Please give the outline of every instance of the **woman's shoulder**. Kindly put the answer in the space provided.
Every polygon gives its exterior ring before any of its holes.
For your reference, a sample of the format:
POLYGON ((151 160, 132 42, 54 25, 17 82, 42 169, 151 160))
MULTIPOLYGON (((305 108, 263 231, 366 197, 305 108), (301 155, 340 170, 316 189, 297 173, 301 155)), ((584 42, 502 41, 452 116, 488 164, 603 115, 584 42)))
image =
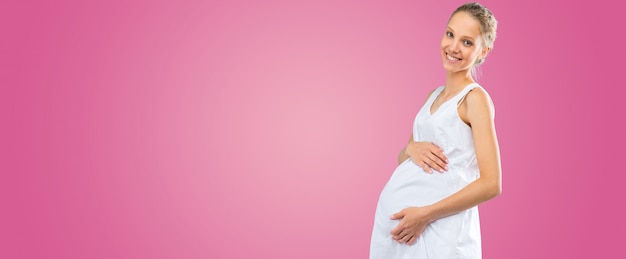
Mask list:
POLYGON ((477 84, 475 84, 475 85, 467 94, 465 98, 466 102, 469 107, 473 107, 480 106, 488 108, 488 109, 493 111, 494 107, 493 102, 488 92, 481 85, 477 84))
POLYGON ((477 101, 483 100, 483 101, 487 100, 491 102, 491 98, 489 94, 486 89, 481 86, 480 84, 476 83, 474 83, 471 88, 467 94, 466 98, 469 98, 474 99, 477 101))

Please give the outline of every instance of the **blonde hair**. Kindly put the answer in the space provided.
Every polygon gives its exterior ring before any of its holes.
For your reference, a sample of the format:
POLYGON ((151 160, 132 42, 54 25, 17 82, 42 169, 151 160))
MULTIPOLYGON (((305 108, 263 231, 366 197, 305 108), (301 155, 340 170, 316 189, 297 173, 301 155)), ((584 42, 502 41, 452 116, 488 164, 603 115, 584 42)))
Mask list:
MULTIPOLYGON (((488 48, 493 49, 494 44, 496 37, 496 32, 498 23, 494 16, 492 12, 484 6, 479 3, 475 2, 471 2, 462 5, 455 10, 450 17, 449 21, 456 13, 461 12, 465 12, 469 14, 477 20, 481 25, 480 31, 483 39, 483 49, 488 48)), ((484 63, 485 57, 476 60, 474 65, 478 65, 484 63)))

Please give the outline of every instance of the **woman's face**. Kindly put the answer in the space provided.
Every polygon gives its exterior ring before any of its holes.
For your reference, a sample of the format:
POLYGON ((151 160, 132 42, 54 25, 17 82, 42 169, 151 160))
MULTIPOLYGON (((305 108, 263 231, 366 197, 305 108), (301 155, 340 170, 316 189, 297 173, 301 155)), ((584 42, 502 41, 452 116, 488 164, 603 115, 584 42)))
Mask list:
POLYGON ((441 42, 441 49, 444 69, 449 72, 457 72, 466 71, 470 69, 478 58, 486 55, 488 50, 481 48, 483 44, 480 29, 480 23, 468 13, 462 11, 453 15, 450 20, 441 42))

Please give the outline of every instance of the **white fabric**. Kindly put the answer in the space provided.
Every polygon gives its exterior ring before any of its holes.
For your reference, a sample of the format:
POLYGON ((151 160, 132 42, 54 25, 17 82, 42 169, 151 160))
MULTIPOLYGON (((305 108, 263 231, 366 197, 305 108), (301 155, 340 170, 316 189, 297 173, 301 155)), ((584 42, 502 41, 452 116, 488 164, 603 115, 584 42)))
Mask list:
POLYGON ((474 207, 460 213, 437 220, 429 225, 413 245, 400 244, 393 240, 390 232, 401 221, 389 219, 392 215, 407 207, 430 205, 456 192, 479 177, 471 128, 461 120, 458 114, 458 104, 470 90, 480 86, 474 83, 467 86, 458 94, 444 103, 431 115, 430 109, 434 100, 443 91, 443 86, 436 89, 418 113, 415 119, 413 129, 414 141, 432 142, 442 148, 449 161, 449 170, 442 174, 434 171, 429 175, 409 158, 398 166, 381 192, 376 210, 370 248, 370 259, 395 259, 416 258, 420 259, 481 258, 481 243, 478 208, 474 207))

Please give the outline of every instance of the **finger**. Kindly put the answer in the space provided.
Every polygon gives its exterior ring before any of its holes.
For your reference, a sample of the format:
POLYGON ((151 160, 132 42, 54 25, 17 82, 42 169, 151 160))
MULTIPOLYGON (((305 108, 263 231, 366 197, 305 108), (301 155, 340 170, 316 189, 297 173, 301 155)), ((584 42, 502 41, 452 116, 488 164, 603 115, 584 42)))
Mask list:
POLYGON ((390 233, 391 234, 395 236, 401 235, 403 230, 405 229, 405 227, 401 221, 390 233))
POLYGON ((443 149, 436 145, 431 143, 432 145, 430 149, 430 152, 435 155, 443 161, 443 162, 448 163, 448 159, 447 158, 443 152, 443 149))
POLYGON ((398 229, 394 235, 392 232, 392 238, 397 241, 400 242, 407 234, 403 227, 402 229, 398 229))
POLYGON ((412 245, 412 244, 416 243, 417 239, 417 238, 416 236, 412 236, 407 242, 408 245, 412 245))
POLYGON ((434 154, 431 153, 426 157, 430 160, 428 164, 434 169, 439 172, 442 173, 446 170, 447 170, 447 167, 445 163, 438 157, 434 154))
POLYGON ((394 214, 389 218, 393 220, 402 219, 404 216, 404 211, 399 211, 401 212, 398 212, 394 214))
POLYGON ((400 233, 399 233, 395 235, 392 235, 392 239, 396 241, 400 242, 401 240, 405 235, 406 234, 400 233))
POLYGON ((401 238, 402 236, 401 237, 402 232, 402 228, 398 227, 394 228, 390 233, 392 234, 394 240, 397 240, 401 238))
POLYGON ((439 159, 443 165, 445 165, 449 163, 448 159, 442 151, 436 151, 431 153, 438 158, 436 159, 439 159))
POLYGON ((418 163, 421 168, 426 172, 430 174, 432 174, 432 171, 431 166, 424 161, 419 161, 418 163))
POLYGON ((400 241, 400 243, 407 243, 411 240, 413 236, 409 234, 405 235, 400 241))
POLYGON ((427 159, 429 160, 428 165, 429 163, 430 167, 441 173, 444 172, 444 168, 446 168, 446 166, 442 160, 432 153, 427 155, 427 159))

